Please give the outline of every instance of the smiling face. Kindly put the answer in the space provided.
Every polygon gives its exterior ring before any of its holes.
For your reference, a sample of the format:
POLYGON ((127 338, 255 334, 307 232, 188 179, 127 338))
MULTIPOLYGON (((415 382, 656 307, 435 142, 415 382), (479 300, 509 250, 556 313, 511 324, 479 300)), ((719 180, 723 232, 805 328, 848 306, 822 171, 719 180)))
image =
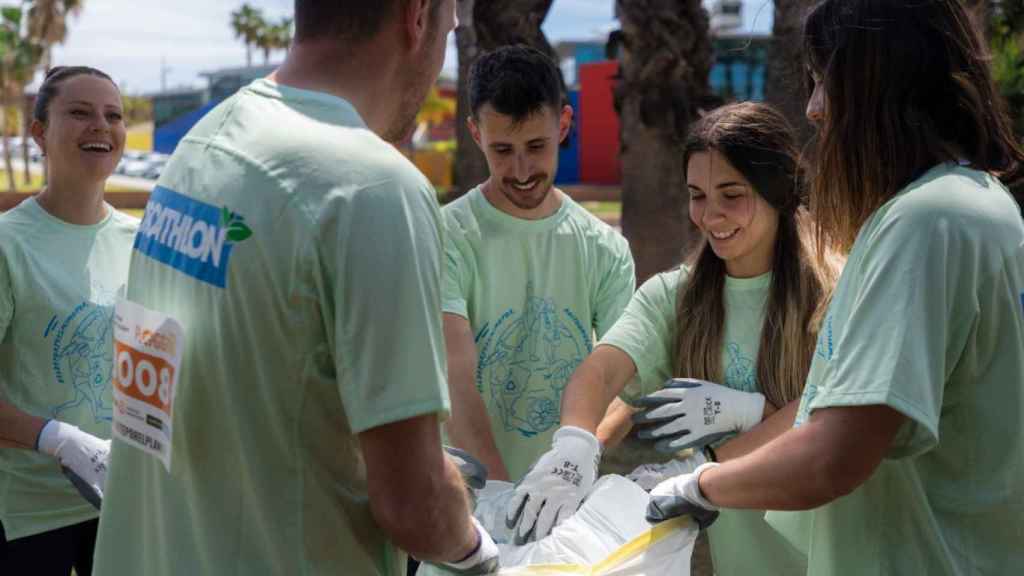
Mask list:
POLYGON ((50 102, 45 123, 35 120, 32 126, 32 134, 37 143, 47 156, 50 170, 64 180, 73 179, 85 183, 93 183, 103 181, 112 174, 123 153, 126 131, 122 117, 122 104, 119 90, 107 79, 89 75, 78 75, 63 81, 59 86, 57 94, 50 102))
POLYGON ((572 108, 566 105, 560 112, 548 105, 542 106, 539 111, 518 122, 513 118, 498 112, 488 103, 481 107, 475 119, 469 121, 471 133, 485 155, 490 174, 485 193, 491 203, 504 212, 524 218, 536 218, 548 215, 551 210, 552 191, 558 163, 559 144, 567 136, 572 117, 572 108))
POLYGON ((713 150, 693 153, 689 158, 687 169, 687 182, 690 195, 690 218, 706 237, 714 253, 725 262, 727 272, 730 276, 742 278, 758 276, 771 270, 779 219, 778 212, 757 193, 743 174, 734 168, 720 152, 713 150))

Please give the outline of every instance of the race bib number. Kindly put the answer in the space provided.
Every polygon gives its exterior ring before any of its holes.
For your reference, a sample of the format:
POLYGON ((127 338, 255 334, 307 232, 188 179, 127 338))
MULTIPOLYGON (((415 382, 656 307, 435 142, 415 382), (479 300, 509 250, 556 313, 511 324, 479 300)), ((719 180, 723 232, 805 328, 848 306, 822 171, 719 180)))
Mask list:
POLYGON ((169 472, 172 450, 172 415, 185 332, 180 323, 173 318, 126 300, 121 300, 116 304, 113 322, 114 336, 113 398, 114 408, 112 432, 114 436, 139 449, 160 459, 169 472))

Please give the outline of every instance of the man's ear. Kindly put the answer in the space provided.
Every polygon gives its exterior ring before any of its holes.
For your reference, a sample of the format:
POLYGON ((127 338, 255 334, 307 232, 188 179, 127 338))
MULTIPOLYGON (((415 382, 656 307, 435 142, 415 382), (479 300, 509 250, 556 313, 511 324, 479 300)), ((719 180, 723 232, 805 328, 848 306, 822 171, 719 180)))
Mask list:
POLYGON ((479 128, 474 120, 473 116, 467 116, 466 120, 467 126, 474 141, 483 152, 483 146, 481 142, 481 137, 479 128))
POLYGON ((410 0, 404 4, 402 30, 407 50, 414 53, 419 50, 422 44, 428 36, 430 21, 430 11, 434 0, 410 0))
POLYGON ((569 134, 570 128, 571 130, 574 111, 570 105, 564 105, 561 111, 559 121, 559 142, 561 143, 565 141, 569 134))
POLYGON ((33 119, 30 128, 30 134, 44 156, 46 152, 46 148, 45 125, 41 122, 39 120, 33 119))

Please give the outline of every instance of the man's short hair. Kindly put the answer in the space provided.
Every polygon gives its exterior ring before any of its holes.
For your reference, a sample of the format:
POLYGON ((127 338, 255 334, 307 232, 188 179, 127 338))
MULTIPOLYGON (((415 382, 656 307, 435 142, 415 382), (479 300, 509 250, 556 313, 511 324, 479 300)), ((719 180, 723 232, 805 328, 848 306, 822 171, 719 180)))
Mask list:
MULTIPOLYGON (((295 16, 295 37, 297 41, 302 41, 325 37, 347 41, 353 44, 358 44, 372 38, 378 33, 385 22, 413 0, 295 0, 294 8, 295 16)), ((431 10, 436 11, 442 0, 432 0, 431 10)))
POLYGON ((563 105, 561 74, 554 60, 540 50, 523 45, 501 47, 493 51, 482 54, 473 65, 469 73, 468 90, 471 113, 475 118, 484 104, 490 104, 495 111, 518 121, 523 121, 547 105, 558 111, 563 105))

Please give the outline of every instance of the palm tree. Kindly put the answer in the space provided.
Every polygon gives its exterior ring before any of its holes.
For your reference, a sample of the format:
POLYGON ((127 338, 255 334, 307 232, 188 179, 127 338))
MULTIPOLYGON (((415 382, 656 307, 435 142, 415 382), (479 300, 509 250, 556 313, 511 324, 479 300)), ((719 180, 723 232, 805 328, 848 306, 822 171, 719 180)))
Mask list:
POLYGON ((615 89, 615 104, 621 120, 622 229, 630 244, 635 262, 638 283, 679 263, 685 251, 693 246, 698 236, 687 215, 688 201, 681 162, 681 142, 691 122, 702 108, 710 107, 714 100, 708 84, 712 58, 708 16, 699 0, 617 0, 616 9, 621 25, 620 39, 622 51, 618 84, 615 89))
POLYGON ((289 51, 293 38, 293 30, 294 18, 290 17, 284 17, 278 24, 274 26, 274 32, 273 36, 275 41, 274 49, 289 51))
POLYGON ((469 70, 479 54, 475 24, 473 19, 475 0, 457 0, 456 6, 458 22, 455 34, 458 58, 457 103, 455 120, 456 130, 456 151, 454 159, 454 187, 448 194, 448 200, 461 195, 487 178, 488 171, 485 159, 473 140, 466 123, 470 113, 467 88, 469 70))
MULTIPOLYGON (((77 17, 83 8, 84 0, 23 0, 23 5, 28 8, 27 13, 27 39, 31 42, 40 46, 42 50, 40 61, 43 69, 48 71, 51 66, 52 46, 65 42, 68 32, 68 20, 69 16, 77 17)), ((28 144, 29 133, 28 128, 30 122, 23 122, 24 132, 22 140, 22 150, 26 173, 26 181, 28 178, 29 151, 28 144)), ((46 173, 44 168, 43 176, 45 181, 46 173)))
POLYGON ((293 19, 289 18, 285 18, 278 23, 264 22, 257 34, 254 44, 263 51, 264 65, 269 64, 271 53, 276 50, 287 50, 290 45, 292 38, 292 25, 293 19))
POLYGON ((28 8, 27 35, 35 42, 42 43, 44 50, 42 64, 46 70, 50 67, 52 46, 63 43, 66 39, 68 32, 68 16, 78 16, 83 8, 84 0, 26 0, 25 4, 28 8))
POLYGON ((519 0, 491 1, 457 0, 457 14, 460 26, 456 29, 456 40, 459 56, 457 131, 457 148, 455 164, 455 189, 449 198, 462 194, 488 177, 485 159, 476 147, 465 125, 465 120, 469 114, 466 90, 469 70, 479 53, 512 44, 526 44, 542 50, 557 60, 557 56, 541 30, 541 26, 555 0, 519 0))
POLYGON ((231 26, 237 38, 242 40, 246 48, 246 63, 247 67, 251 67, 252 63, 252 48, 257 45, 263 31, 266 27, 266 23, 261 10, 245 3, 237 10, 231 13, 231 26))
MULTIPOLYGON (((43 45, 22 33, 23 9, 17 6, 0 8, 0 103, 3 107, 3 112, 0 116, 1 134, 4 162, 10 191, 16 191, 16 186, 9 142, 8 126, 9 112, 13 106, 23 107, 25 86, 30 83, 42 59, 45 50, 43 45)), ((30 181, 29 160, 27 152, 24 159, 25 181, 30 181)), ((27 150, 27 130, 23 146, 27 150)))
POLYGON ((807 143, 812 136, 813 130, 805 118, 807 96, 805 83, 806 79, 802 41, 802 20, 806 12, 813 4, 813 0, 775 0, 772 42, 768 54, 765 94, 765 100, 780 110, 796 131, 800 142, 807 143))

